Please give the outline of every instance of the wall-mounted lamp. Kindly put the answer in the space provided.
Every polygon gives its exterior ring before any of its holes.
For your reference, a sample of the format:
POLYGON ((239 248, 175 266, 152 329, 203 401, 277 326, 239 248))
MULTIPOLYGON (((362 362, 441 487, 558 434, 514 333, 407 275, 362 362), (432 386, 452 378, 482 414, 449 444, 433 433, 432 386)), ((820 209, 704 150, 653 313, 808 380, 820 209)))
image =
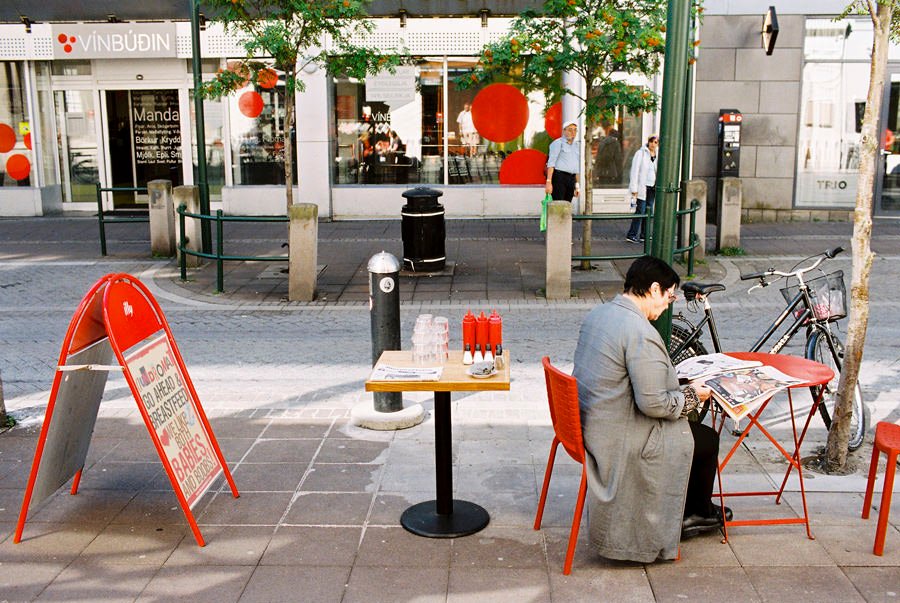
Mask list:
POLYGON ((481 28, 488 28, 488 19, 490 15, 491 11, 488 9, 484 8, 479 11, 481 22, 481 28))
POLYGON ((110 23, 118 23, 120 22, 116 15, 114 14, 108 14, 107 17, 107 22, 110 23))
POLYGON ((199 14, 199 28, 201 31, 205 31, 207 26, 207 21, 205 16, 202 12, 200 13, 199 14))
POLYGON ((763 18, 763 22, 761 34, 762 38, 762 46, 765 50, 767 55, 772 55, 777 37, 779 32, 779 28, 775 6, 770 6, 763 18))
POLYGON ((400 27, 404 29, 407 25, 407 21, 408 11, 405 9, 400 9, 399 12, 399 17, 400 27))
POLYGON ((31 27, 33 22, 26 16, 22 16, 21 19, 22 24, 25 26, 25 32, 29 34, 33 31, 32 30, 31 27))

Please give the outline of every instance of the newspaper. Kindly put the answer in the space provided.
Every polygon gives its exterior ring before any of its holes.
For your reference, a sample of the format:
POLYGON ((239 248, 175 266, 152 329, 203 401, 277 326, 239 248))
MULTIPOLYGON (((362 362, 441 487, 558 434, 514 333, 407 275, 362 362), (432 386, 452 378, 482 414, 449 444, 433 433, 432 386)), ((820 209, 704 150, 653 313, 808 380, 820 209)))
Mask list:
POLYGON ((378 364, 373 371, 369 379, 371 381, 437 381, 441 378, 443 367, 439 366, 435 367, 400 367, 378 364))
POLYGON ((758 366, 752 368, 721 373, 706 380, 704 384, 712 390, 712 395, 715 400, 730 417, 737 421, 745 417, 757 408, 766 400, 779 391, 803 382, 803 380, 795 378, 769 366, 758 366))
POLYGON ((743 369, 762 365, 760 361, 743 360, 720 353, 715 353, 687 358, 678 364, 676 368, 677 377, 681 380, 692 381, 730 371, 743 369))

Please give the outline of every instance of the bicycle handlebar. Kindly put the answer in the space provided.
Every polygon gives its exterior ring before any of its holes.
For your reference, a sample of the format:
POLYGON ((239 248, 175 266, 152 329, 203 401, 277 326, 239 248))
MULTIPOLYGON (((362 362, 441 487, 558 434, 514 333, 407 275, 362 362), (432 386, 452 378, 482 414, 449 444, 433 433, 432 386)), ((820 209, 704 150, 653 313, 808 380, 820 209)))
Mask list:
POLYGON ((816 268, 827 259, 832 259, 844 251, 843 247, 839 246, 829 249, 820 254, 816 261, 807 267, 797 269, 791 272, 778 271, 773 268, 760 272, 739 275, 741 280, 750 280, 759 279, 762 286, 764 287, 768 285, 764 278, 771 276, 784 277, 796 277, 816 268))

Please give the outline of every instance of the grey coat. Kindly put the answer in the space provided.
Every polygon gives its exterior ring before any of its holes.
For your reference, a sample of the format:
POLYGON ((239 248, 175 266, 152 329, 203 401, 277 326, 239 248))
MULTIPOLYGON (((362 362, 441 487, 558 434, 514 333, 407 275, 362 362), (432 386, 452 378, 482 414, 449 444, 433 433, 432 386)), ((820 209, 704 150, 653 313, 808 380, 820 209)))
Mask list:
POLYGON ((687 419, 679 419, 684 403, 677 378, 661 337, 632 301, 621 295, 610 302, 593 308, 582 325, 574 361, 586 451, 590 537, 599 554, 607 558, 648 563, 660 559, 676 558, 693 450, 693 441, 687 419))

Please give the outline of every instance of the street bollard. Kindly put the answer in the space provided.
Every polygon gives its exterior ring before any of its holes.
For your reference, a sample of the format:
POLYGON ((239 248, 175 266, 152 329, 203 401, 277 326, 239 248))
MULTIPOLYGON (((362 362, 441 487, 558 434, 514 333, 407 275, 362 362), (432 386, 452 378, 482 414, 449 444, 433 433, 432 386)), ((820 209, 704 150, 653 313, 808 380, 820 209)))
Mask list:
MULTIPOLYGON (((399 278, 400 264, 396 257, 386 252, 382 252, 371 257, 368 263, 369 279, 369 298, 371 325, 372 355, 372 365, 376 363, 384 350, 401 350, 399 288, 399 278)), ((374 407, 377 412, 395 412, 403 409, 402 396, 401 392, 374 392, 374 407)))

